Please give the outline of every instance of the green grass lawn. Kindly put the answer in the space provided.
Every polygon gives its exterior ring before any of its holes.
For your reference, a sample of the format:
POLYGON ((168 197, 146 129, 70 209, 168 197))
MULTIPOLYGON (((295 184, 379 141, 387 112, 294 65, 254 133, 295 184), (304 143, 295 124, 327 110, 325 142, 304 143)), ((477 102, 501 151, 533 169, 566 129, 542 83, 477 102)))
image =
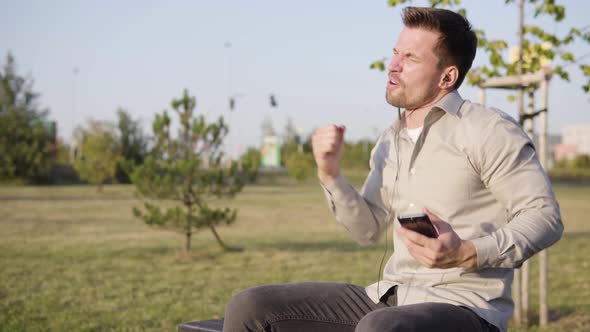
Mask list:
MULTIPOLYGON (((280 180, 281 184, 249 186, 231 203, 240 210, 235 225, 217 229, 227 244, 244 247, 244 252, 225 253, 220 250, 208 230, 193 235, 193 251, 189 254, 184 253, 184 236, 165 230, 150 228, 132 216, 131 207, 139 205, 130 186, 107 186, 101 195, 91 186, 45 187, 0 187, 0 331, 174 331, 180 322, 222 317, 226 301, 239 290, 259 284, 310 281, 332 281, 368 284, 376 280, 384 244, 367 247, 358 247, 332 219, 320 188, 312 182, 300 186, 280 180)), ((589 331, 590 327, 590 226, 585 217, 590 216, 590 186, 557 185, 555 189, 562 208, 566 232, 563 239, 550 250, 550 295, 551 322, 549 331, 589 331)), ((531 319, 536 325, 537 290, 536 259, 533 259, 532 276, 531 319)))

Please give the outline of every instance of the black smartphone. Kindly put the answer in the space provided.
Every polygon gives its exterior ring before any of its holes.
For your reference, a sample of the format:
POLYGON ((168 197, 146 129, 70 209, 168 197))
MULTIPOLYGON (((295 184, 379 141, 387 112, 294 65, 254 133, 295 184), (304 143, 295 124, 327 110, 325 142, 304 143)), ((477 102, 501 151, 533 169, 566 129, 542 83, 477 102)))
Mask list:
POLYGON ((398 216, 398 220, 401 225, 405 228, 414 231, 431 238, 438 238, 438 233, 436 229, 433 225, 429 218, 426 214, 413 214, 415 215, 398 216))

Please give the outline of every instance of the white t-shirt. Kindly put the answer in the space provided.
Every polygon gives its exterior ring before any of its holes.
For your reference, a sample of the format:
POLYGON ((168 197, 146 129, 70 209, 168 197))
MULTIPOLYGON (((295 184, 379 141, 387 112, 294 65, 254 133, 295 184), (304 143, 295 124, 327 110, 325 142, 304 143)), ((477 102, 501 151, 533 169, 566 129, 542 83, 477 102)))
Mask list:
POLYGON ((406 128, 408 134, 412 140, 413 143, 417 143, 416 142, 421 133, 423 129, 423 127, 418 127, 420 128, 416 128, 412 129, 406 128))

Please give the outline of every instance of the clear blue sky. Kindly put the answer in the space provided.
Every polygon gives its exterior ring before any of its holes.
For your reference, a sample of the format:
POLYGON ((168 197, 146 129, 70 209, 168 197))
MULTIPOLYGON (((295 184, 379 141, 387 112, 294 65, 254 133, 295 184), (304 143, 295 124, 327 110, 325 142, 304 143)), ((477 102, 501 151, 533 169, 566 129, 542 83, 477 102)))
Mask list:
MULTIPOLYGON (((310 1, 253 0, 133 1, 60 1, 0 0, 0 53, 3 64, 8 50, 15 56, 19 73, 30 75, 35 80, 34 89, 41 94, 40 105, 50 109, 50 117, 57 120, 61 138, 68 140, 75 125, 83 124, 87 119, 114 120, 116 108, 123 107, 149 127, 155 113, 169 108, 170 101, 186 88, 197 98, 198 110, 210 117, 225 116, 231 124, 230 146, 233 154, 260 143, 260 126, 265 116, 270 116, 277 130, 282 133, 288 116, 305 135, 318 126, 334 123, 347 125, 347 139, 373 138, 392 121, 396 112, 384 101, 385 73, 367 69, 372 61, 389 56, 401 28, 400 7, 389 8, 386 0, 373 1, 334 0, 310 1), (231 93, 237 96, 236 110, 230 115, 226 101, 231 93), (272 109, 268 102, 270 93, 276 94, 279 107, 272 109)), ((580 89, 582 77, 576 69, 569 83, 554 78, 550 88, 550 132, 559 134, 564 125, 590 122, 590 97, 580 89)), ((515 5, 505 6, 503 1, 464 0, 472 25, 486 30, 489 38, 501 38, 516 45, 517 12, 515 5)), ((565 22, 558 24, 546 20, 542 23, 548 31, 563 34, 572 26, 587 27, 590 1, 559 1, 567 7, 565 22)), ((506 92, 493 92, 488 95, 488 104, 498 107, 515 117, 515 104, 506 102, 506 92)), ((466 86, 459 90, 466 99, 477 100, 477 89, 466 86)), ((576 45, 573 54, 580 56, 590 52, 589 45, 576 45)), ((476 59, 477 64, 485 60, 482 52, 476 59)), ((529 8, 527 18, 530 22, 532 12, 529 8)), ((415 6, 426 1, 413 1, 415 6)))

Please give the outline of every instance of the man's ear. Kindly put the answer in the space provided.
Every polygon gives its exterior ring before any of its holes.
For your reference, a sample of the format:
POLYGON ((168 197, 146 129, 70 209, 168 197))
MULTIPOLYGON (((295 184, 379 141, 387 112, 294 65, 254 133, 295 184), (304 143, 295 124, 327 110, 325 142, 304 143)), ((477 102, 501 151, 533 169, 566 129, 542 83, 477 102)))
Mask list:
POLYGON ((444 69, 442 75, 440 79, 439 86, 442 89, 452 90, 456 83, 458 78, 459 73, 457 67, 455 66, 451 66, 444 69))

